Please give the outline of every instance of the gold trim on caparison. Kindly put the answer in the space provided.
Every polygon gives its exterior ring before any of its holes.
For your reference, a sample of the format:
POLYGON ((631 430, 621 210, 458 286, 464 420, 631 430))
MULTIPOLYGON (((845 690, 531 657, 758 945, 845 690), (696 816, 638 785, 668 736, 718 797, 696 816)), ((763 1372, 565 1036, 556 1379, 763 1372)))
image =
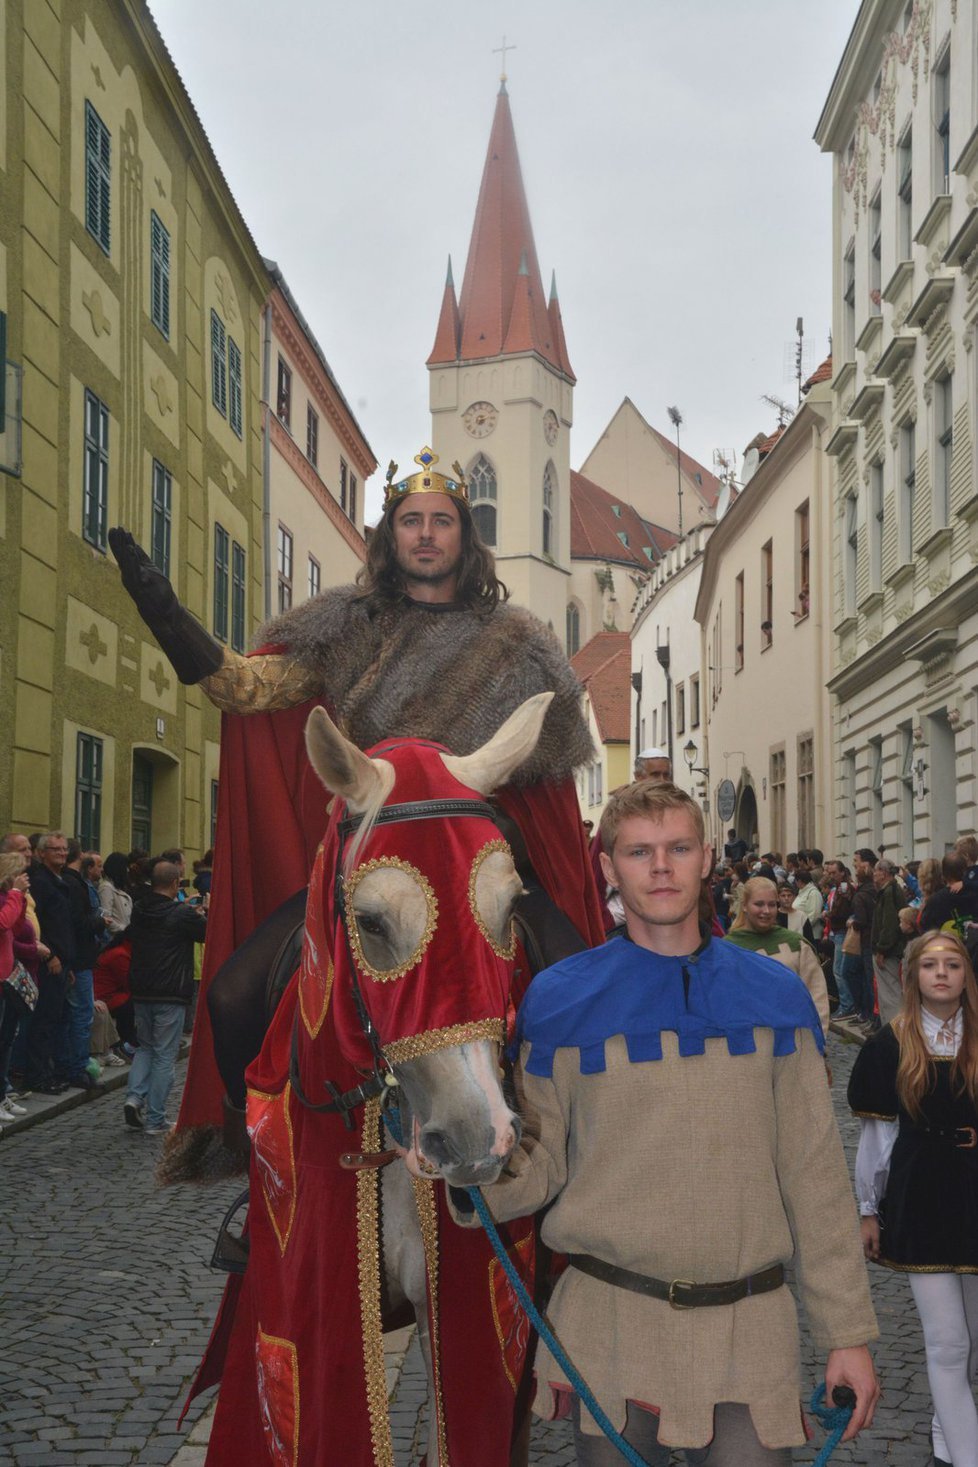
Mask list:
MULTIPOLYGON (((358 1276, 367 1403, 374 1463, 376 1467, 395 1467, 389 1416, 381 1312, 379 1201, 380 1174, 374 1170, 357 1171, 356 1194, 358 1276)), ((361 1151, 367 1155, 381 1151, 381 1107, 378 1098, 366 1103, 361 1139, 361 1151)))
POLYGON ((488 1039, 502 1045, 505 1041, 505 1022, 500 1019, 485 1019, 455 1025, 392 1041, 382 1046, 384 1054, 390 1064, 404 1063, 444 1048, 461 1045, 479 1039, 488 1039))
POLYGON ((476 884, 482 865, 488 856, 497 852, 504 852, 511 856, 511 848, 504 839, 498 838, 490 841, 476 854, 470 873, 468 887, 468 898, 471 911, 477 927, 495 954, 504 960, 512 961, 516 954, 516 942, 515 935, 511 922, 510 929, 510 941, 507 947, 501 946, 488 928, 480 911, 476 897, 476 884))
POLYGON ((420 962, 431 941, 437 925, 438 901, 428 880, 418 868, 396 856, 386 856, 365 862, 356 868, 344 881, 344 892, 348 919, 346 925, 355 962, 362 972, 378 982, 392 982, 402 977, 420 962), (381 869, 397 869, 409 874, 417 881, 425 898, 427 913, 425 929, 409 960, 396 968, 384 970, 373 967, 367 960, 363 952, 353 901, 357 888, 366 875, 381 869))

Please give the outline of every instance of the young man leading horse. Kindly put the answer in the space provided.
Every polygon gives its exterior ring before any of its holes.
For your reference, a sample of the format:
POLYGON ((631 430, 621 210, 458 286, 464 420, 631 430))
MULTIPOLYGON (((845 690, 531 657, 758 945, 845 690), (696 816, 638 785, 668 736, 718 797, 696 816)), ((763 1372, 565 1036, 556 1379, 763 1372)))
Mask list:
MULTIPOLYGON (((803 1441, 797 1320, 783 1269, 795 1255, 801 1294, 816 1343, 827 1352, 826 1387, 851 1386, 857 1402, 846 1438, 870 1423, 879 1391, 866 1342, 876 1337, 852 1194, 822 1065, 823 1036, 813 1002, 795 976, 761 956, 715 940, 698 927, 698 900, 711 860, 698 805, 675 787, 644 782, 613 795, 601 822, 604 874, 622 893, 628 936, 562 961, 534 978, 519 1014, 521 1146, 485 1196, 496 1219, 517 1218, 546 1207, 541 1237, 570 1260, 547 1310, 555 1333, 617 1427, 650 1465, 668 1463, 671 1448, 686 1449, 686 1461, 717 1467, 781 1467, 803 1441)), ((537 1352, 535 1409, 549 1418, 563 1405, 574 1410, 579 1467, 613 1467, 621 1458, 572 1396, 561 1364, 542 1348, 537 1352)))

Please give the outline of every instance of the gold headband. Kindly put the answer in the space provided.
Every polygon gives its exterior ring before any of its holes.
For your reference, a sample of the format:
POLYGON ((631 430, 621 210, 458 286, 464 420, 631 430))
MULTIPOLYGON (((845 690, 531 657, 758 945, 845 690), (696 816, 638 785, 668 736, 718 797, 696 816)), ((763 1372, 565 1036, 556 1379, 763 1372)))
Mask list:
POLYGON ((444 493, 457 500, 468 502, 468 488, 460 464, 456 461, 452 466, 455 476, 454 480, 433 469, 433 465, 439 461, 439 456, 432 451, 430 447, 426 446, 413 459, 420 467, 420 472, 411 475, 397 483, 393 482, 398 466, 393 460, 389 463, 385 487, 384 506, 386 510, 411 494, 422 493, 444 493))

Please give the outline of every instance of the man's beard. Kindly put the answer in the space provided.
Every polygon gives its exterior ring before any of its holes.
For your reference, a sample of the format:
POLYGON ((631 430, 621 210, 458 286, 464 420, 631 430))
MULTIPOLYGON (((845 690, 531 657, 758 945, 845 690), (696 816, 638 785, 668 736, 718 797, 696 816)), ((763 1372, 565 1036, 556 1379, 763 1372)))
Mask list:
POLYGON ((399 556, 397 560, 398 568, 407 588, 413 583, 431 585, 441 584, 456 577, 461 563, 461 555, 452 562, 426 565, 405 564, 399 556))

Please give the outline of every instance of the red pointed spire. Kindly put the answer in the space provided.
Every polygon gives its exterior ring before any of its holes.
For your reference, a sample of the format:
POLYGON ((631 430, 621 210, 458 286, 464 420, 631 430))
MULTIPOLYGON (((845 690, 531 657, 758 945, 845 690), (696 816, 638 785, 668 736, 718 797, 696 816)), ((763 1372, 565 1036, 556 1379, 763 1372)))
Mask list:
POLYGON ((570 381, 575 382, 576 378, 569 362, 557 291, 555 271, 552 276, 548 313, 551 329, 551 338, 561 368, 570 381))
POLYGON ((456 361, 458 357, 460 335, 459 322, 459 314, 454 285, 451 258, 449 254, 445 287, 435 340, 431 353, 428 359, 428 364, 456 361))
POLYGON ((508 96, 503 84, 498 95, 457 314, 459 330, 457 350, 452 350, 450 330, 443 339, 445 303, 429 365, 458 360, 472 360, 517 351, 535 351, 558 370, 567 374, 566 349, 561 362, 545 300, 522 177, 508 96))

